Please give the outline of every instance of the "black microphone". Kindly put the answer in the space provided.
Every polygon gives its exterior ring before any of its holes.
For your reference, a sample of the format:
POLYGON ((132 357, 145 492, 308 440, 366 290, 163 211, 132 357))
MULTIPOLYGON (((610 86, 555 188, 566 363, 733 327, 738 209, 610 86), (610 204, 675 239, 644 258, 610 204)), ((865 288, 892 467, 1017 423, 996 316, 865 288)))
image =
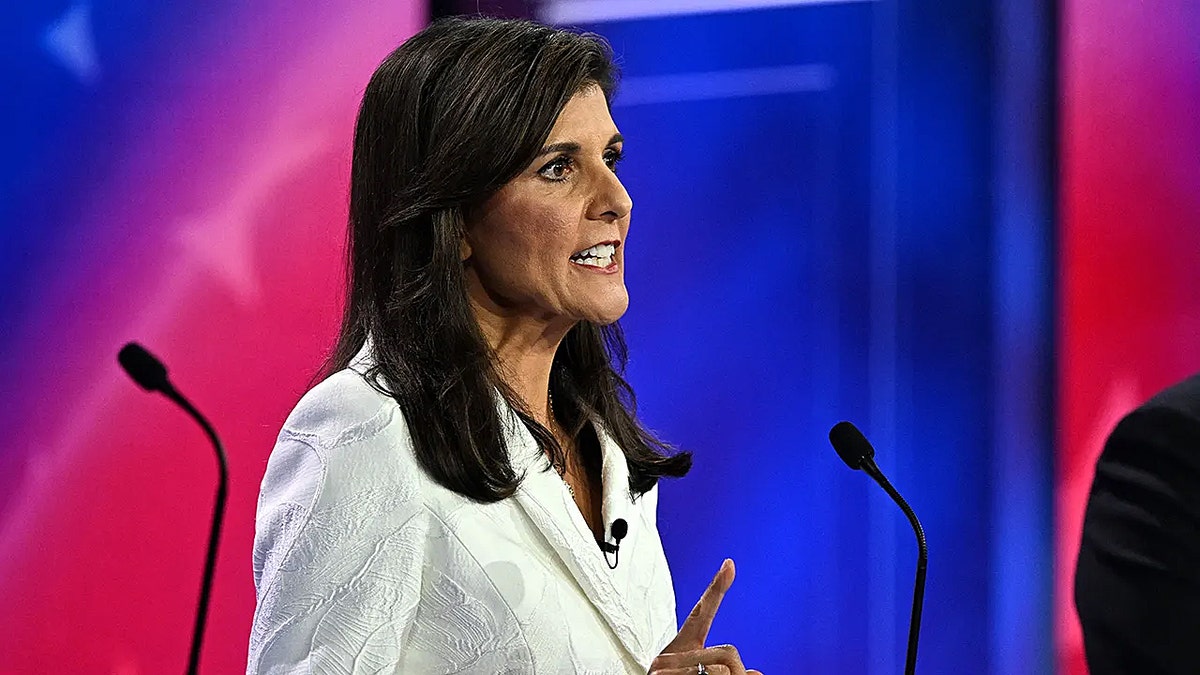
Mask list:
POLYGON ((140 345, 130 342, 119 351, 118 362, 136 383, 148 391, 162 393, 181 407, 202 427, 214 447, 218 461, 219 477, 207 551, 201 590, 195 621, 187 671, 188 675, 195 675, 197 671, 213 578, 221 526, 225 510, 228 474, 225 451, 215 431, 203 415, 172 386, 167 377, 167 371, 164 365, 140 345))
POLYGON ((615 570, 619 562, 619 549, 621 540, 628 534, 628 524, 623 518, 617 518, 612 524, 610 529, 611 535, 616 543, 611 545, 605 541, 599 544, 604 554, 606 564, 608 564, 609 568, 615 570), (613 553, 613 561, 609 563, 608 555, 613 553))
POLYGON ((917 650, 925 583, 928 552, 924 531, 913 510, 887 479, 874 461, 875 450, 859 430, 851 422, 841 421, 829 431, 829 440, 838 454, 851 469, 864 471, 876 481, 898 505, 910 522, 917 539, 918 551, 905 671, 906 675, 915 673, 917 650))

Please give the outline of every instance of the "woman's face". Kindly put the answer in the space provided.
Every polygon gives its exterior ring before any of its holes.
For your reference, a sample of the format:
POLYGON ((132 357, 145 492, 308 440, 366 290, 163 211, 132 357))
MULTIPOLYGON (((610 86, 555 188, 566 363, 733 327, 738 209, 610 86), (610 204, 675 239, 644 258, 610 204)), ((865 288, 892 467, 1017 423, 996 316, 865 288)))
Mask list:
POLYGON ((563 108, 538 158, 492 196, 469 219, 463 248, 469 291, 474 302, 501 316, 524 316, 545 320, 585 320, 604 325, 616 321, 627 309, 628 297, 624 282, 624 246, 633 202, 614 172, 623 145, 601 89, 590 86, 574 96, 563 108))

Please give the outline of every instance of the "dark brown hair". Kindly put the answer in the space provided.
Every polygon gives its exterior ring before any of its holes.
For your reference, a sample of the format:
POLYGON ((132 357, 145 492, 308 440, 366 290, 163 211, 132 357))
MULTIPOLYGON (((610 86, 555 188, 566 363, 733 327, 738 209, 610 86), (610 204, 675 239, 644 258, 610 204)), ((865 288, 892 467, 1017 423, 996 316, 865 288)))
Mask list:
MULTIPOLYGON (((563 451, 546 428, 537 423, 496 373, 493 356, 469 304, 459 246, 464 230, 464 217, 534 160, 568 99, 587 86, 598 86, 610 100, 617 80, 610 49, 602 39, 519 20, 449 18, 439 20, 406 41, 379 65, 365 91, 356 124, 352 165, 348 257, 348 295, 340 335, 326 374, 345 368, 370 336, 375 361, 367 379, 397 401, 408 422, 419 463, 442 486, 484 503, 510 497, 521 480, 510 463, 494 392, 502 394, 553 461, 563 461, 563 451)), ((577 438, 592 419, 600 423, 624 451, 630 470, 630 492, 638 496, 653 487, 660 476, 683 476, 691 466, 690 453, 675 453, 636 421, 634 393, 622 376, 628 355, 619 326, 580 322, 568 332, 554 359, 550 382, 558 418, 577 438)))

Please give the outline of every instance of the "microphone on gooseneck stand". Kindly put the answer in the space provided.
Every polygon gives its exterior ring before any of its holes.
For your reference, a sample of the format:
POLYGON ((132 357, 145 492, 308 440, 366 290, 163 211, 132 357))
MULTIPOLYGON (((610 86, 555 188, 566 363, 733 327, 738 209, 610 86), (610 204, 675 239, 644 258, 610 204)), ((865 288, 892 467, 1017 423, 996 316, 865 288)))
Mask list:
POLYGON ((897 504, 908 519, 916 535, 918 551, 905 671, 906 675, 912 675, 915 671, 918 641, 923 602, 928 552, 924 531, 913 510, 887 479, 874 461, 875 450, 864 436, 852 423, 844 421, 835 425, 829 432, 830 442, 839 455, 851 469, 862 470, 877 482, 897 504))
POLYGON ((619 562, 619 549, 621 541, 624 539, 628 532, 628 524, 623 518, 617 518, 612 524, 610 529, 611 535, 616 543, 611 545, 605 541, 600 544, 602 550, 604 554, 606 564, 608 564, 609 568, 615 570, 619 562), (610 553, 613 554, 613 561, 609 564, 608 557, 610 553))
POLYGON ((123 369, 143 388, 151 392, 160 392, 178 405, 202 427, 214 447, 218 463, 219 477, 207 551, 201 590, 196 615, 187 671, 188 675, 194 675, 197 671, 212 584, 220 532, 226 504, 228 474, 225 452, 215 431, 203 415, 172 386, 167 377, 167 370, 161 362, 137 343, 128 343, 119 351, 118 360, 123 369))

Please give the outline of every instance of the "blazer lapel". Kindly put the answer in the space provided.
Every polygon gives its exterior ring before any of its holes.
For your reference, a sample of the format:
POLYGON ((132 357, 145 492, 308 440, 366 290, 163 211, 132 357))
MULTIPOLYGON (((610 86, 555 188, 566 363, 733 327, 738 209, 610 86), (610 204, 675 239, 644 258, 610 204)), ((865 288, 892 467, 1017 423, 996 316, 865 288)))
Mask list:
MULTIPOLYGON (((621 589, 632 588, 632 577, 638 573, 635 566, 628 563, 611 569, 563 481, 555 472, 547 469, 547 461, 532 435, 500 394, 496 392, 498 410, 505 427, 505 438, 513 469, 524 477, 514 496, 516 502, 543 536, 634 661, 647 670, 652 657, 650 641, 655 638, 634 617, 640 615, 631 612, 630 601, 645 601, 625 597, 621 589)), ((621 544, 628 554, 633 552, 639 535, 633 521, 634 508, 629 489, 628 465, 624 453, 601 425, 595 424, 602 455, 601 483, 602 495, 602 515, 608 544, 616 543, 611 534, 611 524, 617 519, 625 519, 630 528, 621 544)), ((350 364, 351 368, 363 373, 375 363, 369 338, 350 364)))
MULTIPOLYGON (((612 571, 561 478, 551 470, 547 470, 544 455, 530 432, 509 408, 505 406, 506 438, 513 467, 519 473, 524 472, 524 479, 513 497, 568 569, 583 592, 603 617, 632 658, 644 667, 648 667, 649 636, 640 635, 629 602, 619 589, 628 585, 619 581, 629 575, 629 564, 612 571)), ((602 473, 602 506, 607 542, 616 543, 611 537, 611 523, 618 518, 629 519, 632 506, 628 485, 628 467, 623 453, 602 429, 596 428, 603 454, 602 473)), ((622 545, 629 553, 635 532, 632 528, 622 545)))

